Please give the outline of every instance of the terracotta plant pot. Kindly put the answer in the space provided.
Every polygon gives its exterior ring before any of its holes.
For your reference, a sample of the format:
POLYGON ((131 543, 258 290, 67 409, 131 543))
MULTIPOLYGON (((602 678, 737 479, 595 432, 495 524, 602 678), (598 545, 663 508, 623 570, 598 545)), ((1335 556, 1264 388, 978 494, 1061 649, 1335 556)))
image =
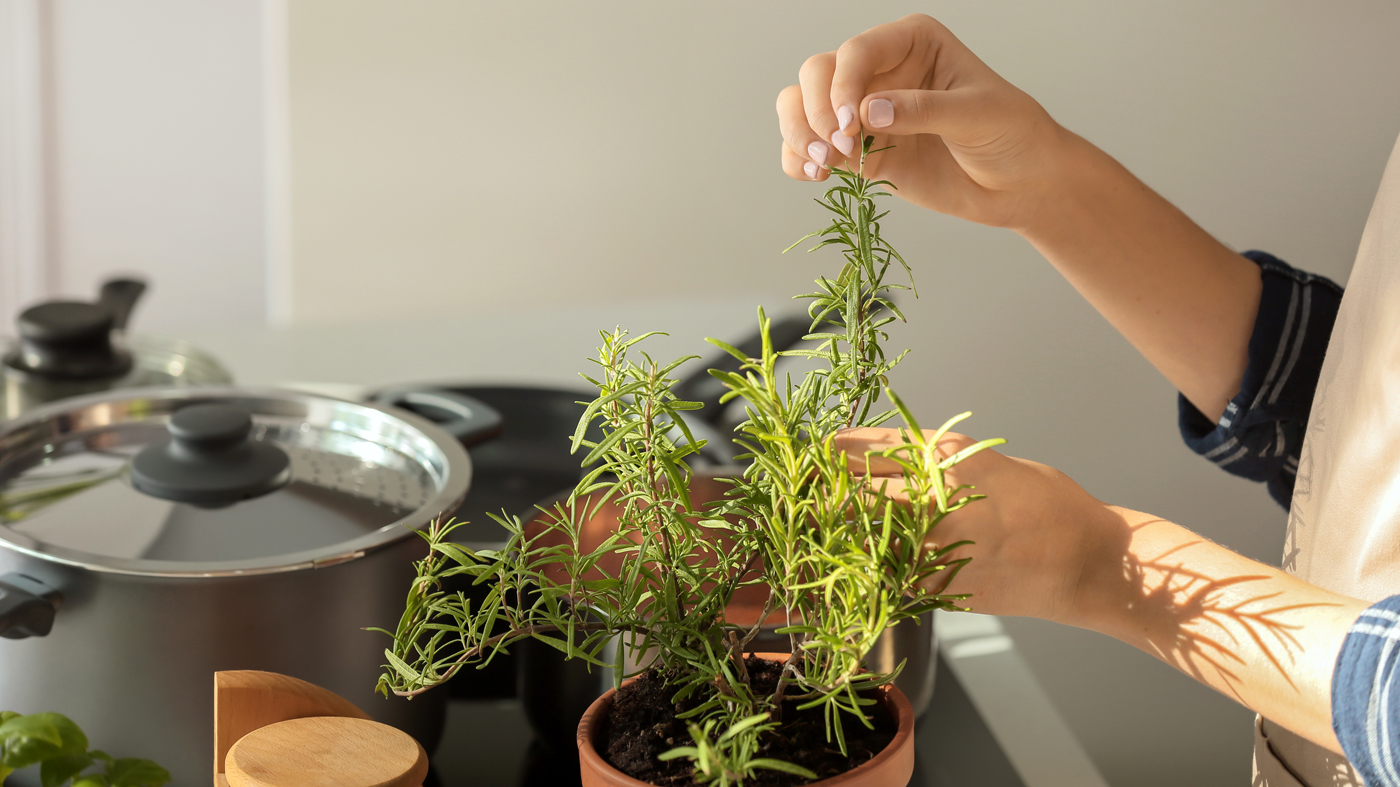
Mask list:
MULTIPOLYGON (((811 783, 806 787, 905 787, 912 777, 915 753, 914 728, 915 719, 909 700, 895 686, 887 684, 878 688, 880 705, 897 721, 896 734, 886 748, 870 760, 847 772, 811 783)), ((578 725, 577 742, 583 787, 654 787, 649 784, 624 774, 605 761, 597 748, 603 744, 603 727, 612 706, 616 690, 609 690, 588 708, 578 725)), ((762 659, 785 661, 788 654, 758 653, 762 659)))

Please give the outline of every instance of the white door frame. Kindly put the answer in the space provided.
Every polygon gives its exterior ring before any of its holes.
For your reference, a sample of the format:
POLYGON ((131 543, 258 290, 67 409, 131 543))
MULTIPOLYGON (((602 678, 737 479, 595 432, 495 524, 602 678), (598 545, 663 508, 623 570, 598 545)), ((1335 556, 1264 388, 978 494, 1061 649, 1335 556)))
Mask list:
POLYGON ((291 150, 288 41, 288 0, 262 0, 263 36, 263 54, 266 245, 265 260, 266 313, 269 324, 283 328, 293 322, 292 236, 291 213, 291 150))
MULTIPOLYGON (((28 305, 58 295, 62 257, 56 242, 63 211, 57 187, 56 149, 53 145, 55 94, 53 42, 55 19, 50 0, 0 0, 0 337, 12 335, 17 314, 28 305)), ((265 311, 269 324, 284 325, 292 321, 292 292, 290 198, 290 121, 288 81, 287 0, 261 0, 262 31, 261 42, 264 165, 265 311)))
POLYGON ((49 161, 45 144, 49 83, 46 77, 47 30, 50 17, 43 0, 0 0, 0 335, 8 335, 20 308, 49 296, 52 290, 49 229, 49 161))

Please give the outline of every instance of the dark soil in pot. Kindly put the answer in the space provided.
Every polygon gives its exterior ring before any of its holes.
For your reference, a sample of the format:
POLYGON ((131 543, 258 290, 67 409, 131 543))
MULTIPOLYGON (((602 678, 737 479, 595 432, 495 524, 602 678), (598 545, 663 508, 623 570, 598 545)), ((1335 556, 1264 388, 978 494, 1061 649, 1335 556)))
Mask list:
MULTIPOLYGON (((690 744, 685 720, 675 717, 698 703, 690 698, 675 706, 670 701, 677 688, 667 684, 661 674, 651 669, 624 686, 616 695, 602 737, 604 758, 614 767, 633 778, 662 787, 686 787, 697 784, 693 779, 694 763, 686 758, 660 762, 656 756, 677 746, 690 744)), ((843 719, 848 754, 843 756, 834 742, 828 742, 824 715, 821 707, 798 711, 796 702, 785 701, 782 710, 783 727, 765 737, 759 756, 787 761, 809 769, 823 779, 838 775, 869 761, 887 747, 895 736, 897 723, 879 704, 871 706, 873 730, 850 718, 843 719)), ((771 694, 776 690, 781 664, 749 655, 745 660, 756 694, 771 694)), ((787 787, 809 783, 800 777, 774 770, 759 770, 744 783, 752 787, 787 787)))

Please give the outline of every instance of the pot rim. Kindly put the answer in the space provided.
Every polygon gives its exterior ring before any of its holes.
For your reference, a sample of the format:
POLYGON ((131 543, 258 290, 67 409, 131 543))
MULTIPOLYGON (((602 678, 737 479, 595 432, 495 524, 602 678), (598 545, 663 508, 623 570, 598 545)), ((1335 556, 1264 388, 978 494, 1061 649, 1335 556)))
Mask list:
POLYGON ((472 477, 471 458, 459 442, 426 418, 396 408, 285 389, 225 387, 123 389, 61 400, 30 411, 0 425, 0 464, 6 453, 38 440, 83 432, 74 413, 93 411, 98 422, 121 414, 114 411, 139 410, 151 416, 167 415, 182 406, 195 401, 251 401, 325 410, 327 416, 359 416, 386 422, 400 421, 419 434, 413 445, 440 483, 436 493, 410 514, 354 539, 322 547, 261 558, 219 561, 166 561, 107 557, 44 543, 0 525, 0 548, 42 561, 108 574, 170 578, 243 577, 328 567, 351 561, 415 535, 438 517, 455 510, 465 497, 472 477))
MULTIPOLYGON (((885 748, 868 761, 846 772, 810 783, 804 787, 854 787, 858 785, 904 786, 912 778, 914 755, 914 713, 908 698, 892 682, 876 687, 887 707, 892 704, 896 723, 896 735, 885 748), (891 771, 876 778, 873 772, 891 771)), ((595 748, 593 739, 612 705, 617 689, 610 689, 589 706, 578 726, 576 738, 582 770, 595 772, 605 784, 615 787, 656 787, 652 784, 626 775, 609 764, 595 748)), ((761 652, 752 654, 768 660, 786 660, 789 654, 761 652)))

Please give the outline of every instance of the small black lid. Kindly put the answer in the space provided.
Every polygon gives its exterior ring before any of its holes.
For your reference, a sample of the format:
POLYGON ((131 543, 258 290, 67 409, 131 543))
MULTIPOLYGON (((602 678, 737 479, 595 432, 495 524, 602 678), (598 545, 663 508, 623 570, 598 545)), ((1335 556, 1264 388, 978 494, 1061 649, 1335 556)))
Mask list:
POLYGON ((66 343, 99 341, 109 337, 114 325, 114 316, 110 310, 95 303, 72 301, 51 301, 28 308, 20 314, 18 321, 19 334, 22 339, 50 343, 66 343))
POLYGON ((128 373, 133 366, 130 354, 113 346, 111 335, 115 324, 115 315, 109 307, 95 303, 71 301, 50 301, 26 309, 19 317, 18 324, 20 341, 17 348, 4 359, 6 365, 23 372, 51 380, 91 380, 120 377, 128 373))
POLYGON ((284 486, 290 478, 288 455, 274 444, 250 440, 253 422, 248 411, 226 404, 200 404, 185 407, 175 412, 168 423, 170 439, 147 447, 134 458, 131 465, 131 481, 136 490, 158 498, 207 506, 223 506, 263 495, 284 486))

